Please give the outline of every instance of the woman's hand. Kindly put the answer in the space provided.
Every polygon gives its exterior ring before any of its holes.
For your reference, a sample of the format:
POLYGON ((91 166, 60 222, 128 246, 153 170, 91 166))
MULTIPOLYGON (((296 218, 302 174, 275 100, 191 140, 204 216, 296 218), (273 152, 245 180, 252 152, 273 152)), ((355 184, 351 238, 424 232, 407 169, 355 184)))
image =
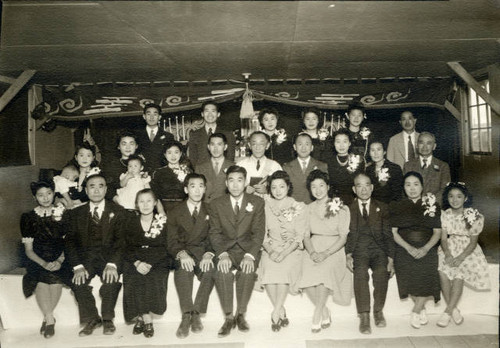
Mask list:
POLYGON ((280 237, 284 240, 293 239, 291 238, 295 237, 295 233, 291 231, 285 230, 280 233, 280 237))
POLYGON ((450 266, 453 267, 452 264, 454 260, 454 257, 450 254, 452 253, 445 253, 445 261, 444 259, 445 264, 450 266))
POLYGON ((318 253, 318 256, 316 260, 314 261, 317 263, 323 262, 326 259, 330 256, 327 251, 323 251, 323 252, 318 253))
POLYGON ((406 249, 407 252, 414 258, 416 258, 418 250, 419 249, 412 247, 414 246, 409 245, 406 249))
POLYGON ((453 267, 459 267, 461 264, 465 259, 466 258, 461 255, 455 257, 451 262, 450 266, 453 267))
POLYGON ((144 262, 138 261, 137 260, 134 264, 138 273, 145 275, 149 272, 152 266, 151 265, 144 262))
POLYGON ((415 259, 420 259, 424 257, 428 253, 429 249, 425 247, 420 248, 416 249, 416 252, 415 259))

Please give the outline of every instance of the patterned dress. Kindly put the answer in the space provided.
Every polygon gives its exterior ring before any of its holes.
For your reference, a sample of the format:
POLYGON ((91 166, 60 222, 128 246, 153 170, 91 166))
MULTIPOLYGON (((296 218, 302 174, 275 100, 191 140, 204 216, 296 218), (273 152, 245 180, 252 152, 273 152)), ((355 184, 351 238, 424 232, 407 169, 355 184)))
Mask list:
MULTIPOLYGON (((450 280, 457 279, 463 279, 467 285, 477 290, 487 290, 491 288, 488 267, 486 259, 480 246, 477 244, 472 253, 464 259, 464 261, 457 267, 452 267, 445 264, 445 255, 441 247, 438 249, 439 261, 439 270, 447 276, 450 280)), ((462 214, 458 215, 453 214, 451 208, 442 212, 441 219, 442 227, 448 236, 448 247, 453 257, 459 256, 469 244, 471 236, 478 236, 482 231, 484 224, 484 216, 481 214, 468 230, 462 214)))

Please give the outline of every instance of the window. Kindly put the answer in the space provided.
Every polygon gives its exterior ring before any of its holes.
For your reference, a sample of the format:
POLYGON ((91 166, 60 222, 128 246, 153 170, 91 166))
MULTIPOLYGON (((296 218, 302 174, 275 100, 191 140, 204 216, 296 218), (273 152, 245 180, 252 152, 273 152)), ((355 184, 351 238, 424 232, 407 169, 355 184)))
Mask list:
MULTIPOLYGON (((468 89, 468 125, 469 147, 469 152, 472 154, 491 154, 492 150, 491 133, 491 111, 489 106, 470 86, 468 89)), ((489 80, 484 80, 479 83, 489 93, 489 80)))

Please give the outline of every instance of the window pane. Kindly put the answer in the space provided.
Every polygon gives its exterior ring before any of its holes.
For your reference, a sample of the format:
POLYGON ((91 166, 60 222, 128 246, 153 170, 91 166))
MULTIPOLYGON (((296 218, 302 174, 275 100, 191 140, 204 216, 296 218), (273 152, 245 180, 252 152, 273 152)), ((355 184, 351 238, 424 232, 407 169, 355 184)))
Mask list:
POLYGON ((485 104, 486 103, 484 99, 482 99, 478 94, 477 96, 478 100, 478 104, 485 104))
POLYGON ((479 124, 478 117, 478 111, 477 107, 472 107, 470 108, 469 123, 470 121, 469 127, 476 128, 477 128, 479 124))
POLYGON ((487 92, 489 93, 489 80, 485 80, 483 85, 484 85, 487 92))
POLYGON ((491 151, 490 147, 489 136, 490 130, 488 129, 484 129, 479 132, 481 132, 480 136, 481 140, 480 148, 481 146, 481 152, 489 152, 491 151))
POLYGON ((472 106, 477 104, 476 94, 474 90, 471 88, 469 88, 469 106, 472 106))
POLYGON ((470 144, 471 148, 471 151, 476 152, 480 151, 480 146, 479 131, 477 130, 471 130, 470 134, 471 134, 470 144))
POLYGON ((479 107, 479 126, 480 128, 484 128, 489 126, 487 122, 487 109, 486 105, 482 105, 480 106, 479 107))

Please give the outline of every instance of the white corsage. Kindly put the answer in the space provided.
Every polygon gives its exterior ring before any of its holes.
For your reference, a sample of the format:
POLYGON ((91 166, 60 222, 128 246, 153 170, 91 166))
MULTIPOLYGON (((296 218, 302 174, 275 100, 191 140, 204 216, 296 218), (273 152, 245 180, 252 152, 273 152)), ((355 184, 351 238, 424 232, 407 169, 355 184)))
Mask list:
POLYGON ((164 226, 167 221, 167 217, 165 215, 161 214, 156 214, 152 223, 151 227, 149 231, 145 232, 145 237, 150 238, 156 238, 161 232, 164 226))
POLYGON ((209 215, 206 215, 206 216, 205 220, 208 221, 209 219, 209 215))
POLYGON ((283 129, 276 129, 275 131, 275 135, 277 135, 276 142, 279 145, 286 141, 287 139, 287 135, 285 129, 281 128, 283 129))
POLYGON ((439 165, 435 164, 434 163, 433 168, 434 170, 439 171, 440 169, 439 165))
POLYGON ((62 217, 63 214, 65 210, 65 206, 61 203, 59 203, 55 206, 53 206, 51 211, 53 220, 56 221, 61 221, 62 217))
POLYGON ((463 212, 463 217, 466 223, 467 230, 468 229, 470 229, 475 222, 479 219, 480 215, 479 211, 477 209, 471 208, 465 208, 463 212))
POLYGON ((350 154, 348 158, 348 164, 347 169, 350 173, 354 173, 358 168, 361 162, 361 157, 360 155, 350 154))
POLYGON ((387 182, 390 177, 390 176, 388 168, 383 168, 383 167, 377 170, 377 174, 379 182, 387 182))
POLYGON ((250 203, 249 202, 246 206, 245 210, 248 212, 252 212, 254 208, 254 206, 250 203))
POLYGON ((291 222, 293 219, 295 217, 301 214, 301 206, 297 204, 294 204, 294 205, 287 209, 283 209, 282 208, 281 213, 287 222, 291 222))
POLYGON ((92 168, 87 172, 86 177, 87 178, 91 176, 91 175, 95 175, 100 173, 101 171, 99 167, 94 167, 92 168))
POLYGON ((112 211, 109 215, 109 220, 110 222, 112 218, 113 219, 115 215, 112 211))
POLYGON ((336 198, 331 199, 326 203, 327 207, 325 218, 327 218, 335 216, 341 209, 344 205, 342 201, 339 197, 334 197, 336 198))
POLYGON ((377 214, 379 211, 380 213, 380 208, 378 206, 376 209, 377 214))
POLYGON ((431 193, 428 193, 422 197, 422 204, 426 209, 423 214, 424 216, 429 215, 430 217, 434 217, 436 213, 436 199, 435 195, 431 193))
POLYGON ((327 129, 326 128, 322 128, 318 130, 318 135, 319 139, 323 141, 324 139, 325 141, 329 134, 329 133, 327 129))
POLYGON ((166 137, 167 136, 163 135, 159 138, 162 140, 166 138, 166 137))
POLYGON ((184 182, 185 177, 186 177, 189 172, 189 170, 187 166, 183 164, 178 167, 180 168, 173 169, 173 172, 176 174, 177 178, 180 182, 184 182))
POLYGON ((370 129, 366 127, 363 127, 359 132, 359 133, 362 138, 362 139, 367 140, 369 136, 371 133, 370 129))

